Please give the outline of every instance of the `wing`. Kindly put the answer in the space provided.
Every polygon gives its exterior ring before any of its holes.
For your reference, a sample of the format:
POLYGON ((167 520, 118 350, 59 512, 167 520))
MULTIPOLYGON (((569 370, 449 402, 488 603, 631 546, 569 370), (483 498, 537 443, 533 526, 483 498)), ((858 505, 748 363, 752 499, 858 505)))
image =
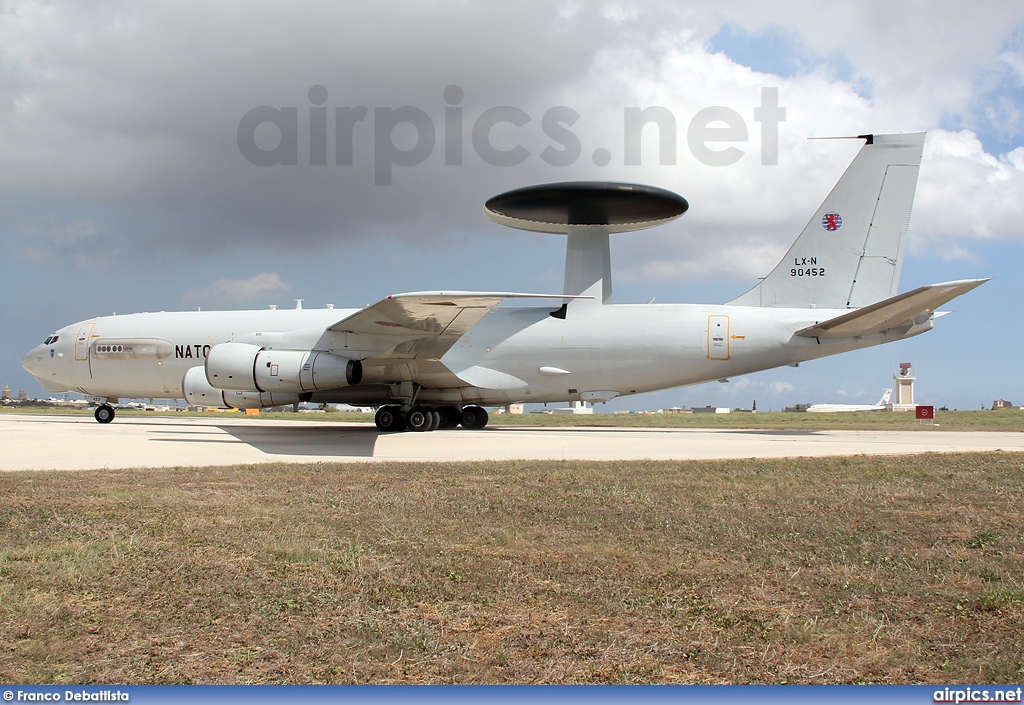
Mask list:
POLYGON ((949 282, 925 286, 875 303, 798 331, 795 335, 811 338, 847 338, 879 333, 892 329, 924 322, 935 313, 936 308, 990 280, 976 279, 949 282))
POLYGON ((393 295, 355 313, 329 327, 328 331, 349 333, 377 338, 391 339, 393 350, 400 345, 399 357, 438 359, 474 325, 503 300, 524 298, 549 299, 594 298, 589 296, 568 296, 561 294, 538 294, 511 292, 418 292, 393 295))

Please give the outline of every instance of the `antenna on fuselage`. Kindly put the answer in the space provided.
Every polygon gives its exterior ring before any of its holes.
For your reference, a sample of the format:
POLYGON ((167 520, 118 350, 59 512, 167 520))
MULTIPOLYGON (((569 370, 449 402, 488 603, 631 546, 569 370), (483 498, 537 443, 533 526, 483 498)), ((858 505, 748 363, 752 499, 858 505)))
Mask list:
MULTIPOLYGON (((611 262, 609 235, 654 227, 678 218, 688 209, 688 202, 681 196, 668 190, 637 184, 605 182, 565 182, 525 187, 500 194, 486 201, 484 209, 486 215, 499 224, 528 231, 562 234, 568 235, 563 293, 567 296, 592 296, 593 300, 573 299, 574 305, 612 304, 611 262)), ((558 317, 564 317, 567 306, 563 306, 558 317)))

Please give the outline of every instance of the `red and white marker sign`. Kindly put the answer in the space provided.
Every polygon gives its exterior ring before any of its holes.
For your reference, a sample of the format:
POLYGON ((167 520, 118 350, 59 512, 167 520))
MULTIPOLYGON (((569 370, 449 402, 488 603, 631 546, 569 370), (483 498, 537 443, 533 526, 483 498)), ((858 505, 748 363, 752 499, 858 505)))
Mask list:
POLYGON ((934 419, 934 406, 915 406, 915 415, 916 419, 934 419))

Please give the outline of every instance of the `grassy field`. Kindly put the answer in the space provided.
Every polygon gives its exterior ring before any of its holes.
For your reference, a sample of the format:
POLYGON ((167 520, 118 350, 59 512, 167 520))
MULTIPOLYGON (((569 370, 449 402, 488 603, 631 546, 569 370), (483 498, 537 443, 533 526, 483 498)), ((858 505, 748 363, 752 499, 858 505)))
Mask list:
POLYGON ((614 426, 746 429, 811 430, 930 430, 963 431, 982 430, 1005 431, 1024 431, 1024 412, 1016 408, 994 411, 960 411, 936 412, 935 424, 918 421, 910 412, 893 413, 889 412, 801 413, 774 412, 715 414, 608 414, 580 415, 499 415, 490 417, 492 425, 579 426, 614 426))
MULTIPOLYGON (((1024 411, 1012 408, 994 411, 939 411, 934 424, 915 420, 913 413, 857 412, 819 414, 775 412, 716 414, 611 414, 577 415, 558 414, 490 415, 490 425, 522 426, 696 428, 799 430, 872 430, 1017 431, 1024 432, 1024 411)), ((319 413, 263 412, 258 419, 356 423, 373 423, 372 415, 359 413, 319 413)), ((118 418, 165 416, 179 416, 215 417, 212 412, 150 412, 131 410, 117 410, 118 418)), ((0 413, 27 413, 92 415, 92 410, 73 410, 62 407, 32 407, 22 410, 6 409, 0 413)), ((233 416, 239 412, 227 412, 233 416)))
POLYGON ((1024 455, 978 454, 713 462, 544 462, 291 466, 0 474, 0 682, 252 683, 265 682, 535 683, 734 682, 804 683, 1019 682, 1024 678, 1024 455))

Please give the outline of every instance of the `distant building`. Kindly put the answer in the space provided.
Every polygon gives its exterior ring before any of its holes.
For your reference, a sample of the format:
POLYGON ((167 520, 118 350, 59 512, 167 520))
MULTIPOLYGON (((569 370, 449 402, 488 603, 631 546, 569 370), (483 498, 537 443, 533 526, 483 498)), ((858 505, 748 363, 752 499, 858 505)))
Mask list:
POLYGON ((808 403, 801 403, 788 407, 786 407, 782 410, 785 412, 805 412, 812 405, 808 403))
POLYGON ((716 407, 708 405, 704 407, 693 407, 691 410, 692 413, 716 413, 716 407))
POLYGON ((342 403, 332 405, 335 411, 349 413, 374 413, 374 409, 370 407, 354 406, 342 403))
POLYGON ((571 401, 569 408, 558 408, 552 409, 552 412, 556 414, 594 414, 594 408, 587 406, 587 403, 583 401, 571 401))
POLYGON ((661 409, 659 413, 672 414, 692 414, 694 410, 681 407, 672 407, 670 408, 661 409))
POLYGON ((10 399, 10 390, 8 385, 3 386, 2 395, 2 399, 6 400, 10 399))
POLYGON ((992 405, 992 410, 1004 409, 1005 408, 1010 408, 1015 405, 1009 401, 1003 399, 999 399, 994 401, 992 405))

